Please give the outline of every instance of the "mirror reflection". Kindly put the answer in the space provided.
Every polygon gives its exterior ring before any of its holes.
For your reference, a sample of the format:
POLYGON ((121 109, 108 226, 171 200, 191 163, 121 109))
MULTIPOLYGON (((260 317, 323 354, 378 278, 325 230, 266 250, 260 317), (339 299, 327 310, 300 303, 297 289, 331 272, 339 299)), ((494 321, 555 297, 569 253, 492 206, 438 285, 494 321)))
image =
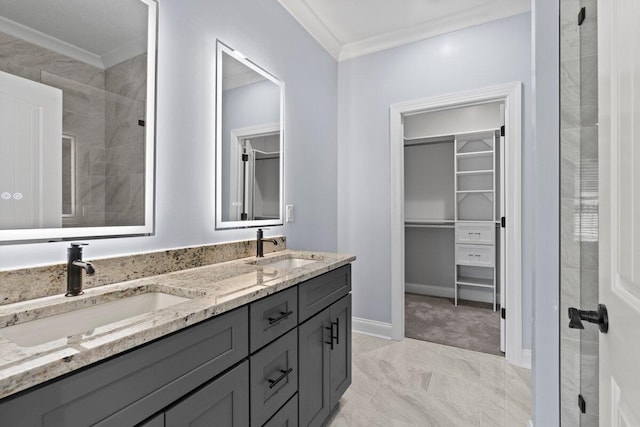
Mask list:
MULTIPOLYGON (((39 233, 44 236, 70 237, 109 234, 91 230, 95 227, 150 226, 152 196, 147 189, 153 178, 148 155, 153 154, 153 109, 155 81, 155 2, 151 0, 78 1, 74 0, 0 0, 0 157, 2 161, 0 174, 0 231, 61 228, 78 228, 77 232, 39 233)), ((21 234, 5 233, 0 240, 20 239, 21 234)))
POLYGON ((283 153, 282 122, 282 83, 274 77, 238 52, 218 42, 217 69, 217 167, 216 224, 218 228, 246 227, 282 224, 283 153))

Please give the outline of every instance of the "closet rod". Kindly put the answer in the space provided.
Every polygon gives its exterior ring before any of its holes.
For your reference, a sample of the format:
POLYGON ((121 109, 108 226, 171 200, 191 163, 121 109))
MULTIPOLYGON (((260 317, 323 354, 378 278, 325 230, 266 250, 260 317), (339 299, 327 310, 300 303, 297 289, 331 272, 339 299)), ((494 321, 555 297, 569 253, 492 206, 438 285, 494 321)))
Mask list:
POLYGON ((405 140, 404 147, 406 148, 410 147, 414 147, 428 145, 441 144, 446 143, 453 144, 454 140, 446 140, 426 141, 416 142, 405 140))

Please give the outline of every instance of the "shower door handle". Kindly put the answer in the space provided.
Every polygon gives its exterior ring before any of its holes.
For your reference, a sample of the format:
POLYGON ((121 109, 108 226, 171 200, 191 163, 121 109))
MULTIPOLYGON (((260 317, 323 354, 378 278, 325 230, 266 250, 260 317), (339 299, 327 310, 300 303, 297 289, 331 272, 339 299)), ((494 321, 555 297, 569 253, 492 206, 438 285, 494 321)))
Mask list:
POLYGON ((569 328, 576 329, 584 329, 582 322, 583 320, 592 323, 598 324, 601 333, 607 333, 609 325, 607 307, 603 304, 599 304, 597 311, 580 310, 571 306, 568 310, 568 315, 570 320, 569 324, 569 328))

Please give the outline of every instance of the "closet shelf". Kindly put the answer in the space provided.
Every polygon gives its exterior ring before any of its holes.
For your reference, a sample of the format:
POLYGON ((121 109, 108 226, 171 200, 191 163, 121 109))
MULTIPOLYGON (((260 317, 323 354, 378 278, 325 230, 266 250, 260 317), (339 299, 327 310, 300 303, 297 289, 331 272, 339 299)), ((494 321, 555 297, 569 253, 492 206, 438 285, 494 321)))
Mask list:
POLYGON ((450 224, 429 224, 409 223, 405 223, 405 228, 435 228, 450 229, 454 229, 456 225, 450 224))
POLYGON ((488 279, 472 277, 458 276, 456 283, 459 285, 472 286, 488 288, 494 288, 494 283, 493 279, 488 279))
POLYGON ((489 150, 487 151, 480 151, 468 152, 460 153, 458 152, 454 154, 458 157, 465 157, 469 158, 476 157, 482 157, 486 156, 493 155, 494 151, 493 150, 489 150))
POLYGON ((492 193, 495 191, 492 189, 489 189, 485 190, 457 190, 456 193, 492 193))
POLYGON ((453 229, 455 226, 455 220, 427 220, 409 219, 405 219, 405 227, 408 228, 449 228, 453 229))
POLYGON ((466 171, 457 171, 456 174, 461 175, 487 175, 492 174, 495 172, 492 170, 470 170, 466 171))

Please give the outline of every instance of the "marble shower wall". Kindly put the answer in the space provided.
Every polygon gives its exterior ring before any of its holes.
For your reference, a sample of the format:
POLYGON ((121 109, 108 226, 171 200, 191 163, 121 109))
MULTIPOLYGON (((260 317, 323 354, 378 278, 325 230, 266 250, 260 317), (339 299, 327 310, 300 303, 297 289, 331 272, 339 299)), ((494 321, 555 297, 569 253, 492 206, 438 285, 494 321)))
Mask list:
POLYGON ((104 224, 105 185, 104 158, 105 153, 104 146, 105 131, 104 127, 105 107, 105 71, 84 63, 4 33, 0 33, 0 70, 34 81, 58 88, 63 91, 63 133, 76 138, 76 192, 77 214, 75 218, 64 218, 64 226, 87 226, 104 224))
POLYGON ((142 225, 144 221, 144 202, 145 126, 139 121, 144 121, 145 115, 147 72, 147 54, 142 54, 105 70, 106 112, 105 152, 106 156, 106 197, 105 201, 106 225, 142 225))
MULTIPOLYGON (((566 313, 569 307, 596 309, 598 297, 598 190, 597 113, 597 9, 595 0, 562 0, 561 7, 561 214, 561 313, 566 313), (578 27, 578 13, 583 5, 586 9, 586 20, 578 27)), ((587 326, 583 331, 568 329, 568 319, 563 319, 561 325, 561 426, 598 426, 598 397, 597 393, 598 335, 597 328, 587 326), (587 403, 585 414, 581 414, 578 405, 578 394, 583 395, 587 403)))

